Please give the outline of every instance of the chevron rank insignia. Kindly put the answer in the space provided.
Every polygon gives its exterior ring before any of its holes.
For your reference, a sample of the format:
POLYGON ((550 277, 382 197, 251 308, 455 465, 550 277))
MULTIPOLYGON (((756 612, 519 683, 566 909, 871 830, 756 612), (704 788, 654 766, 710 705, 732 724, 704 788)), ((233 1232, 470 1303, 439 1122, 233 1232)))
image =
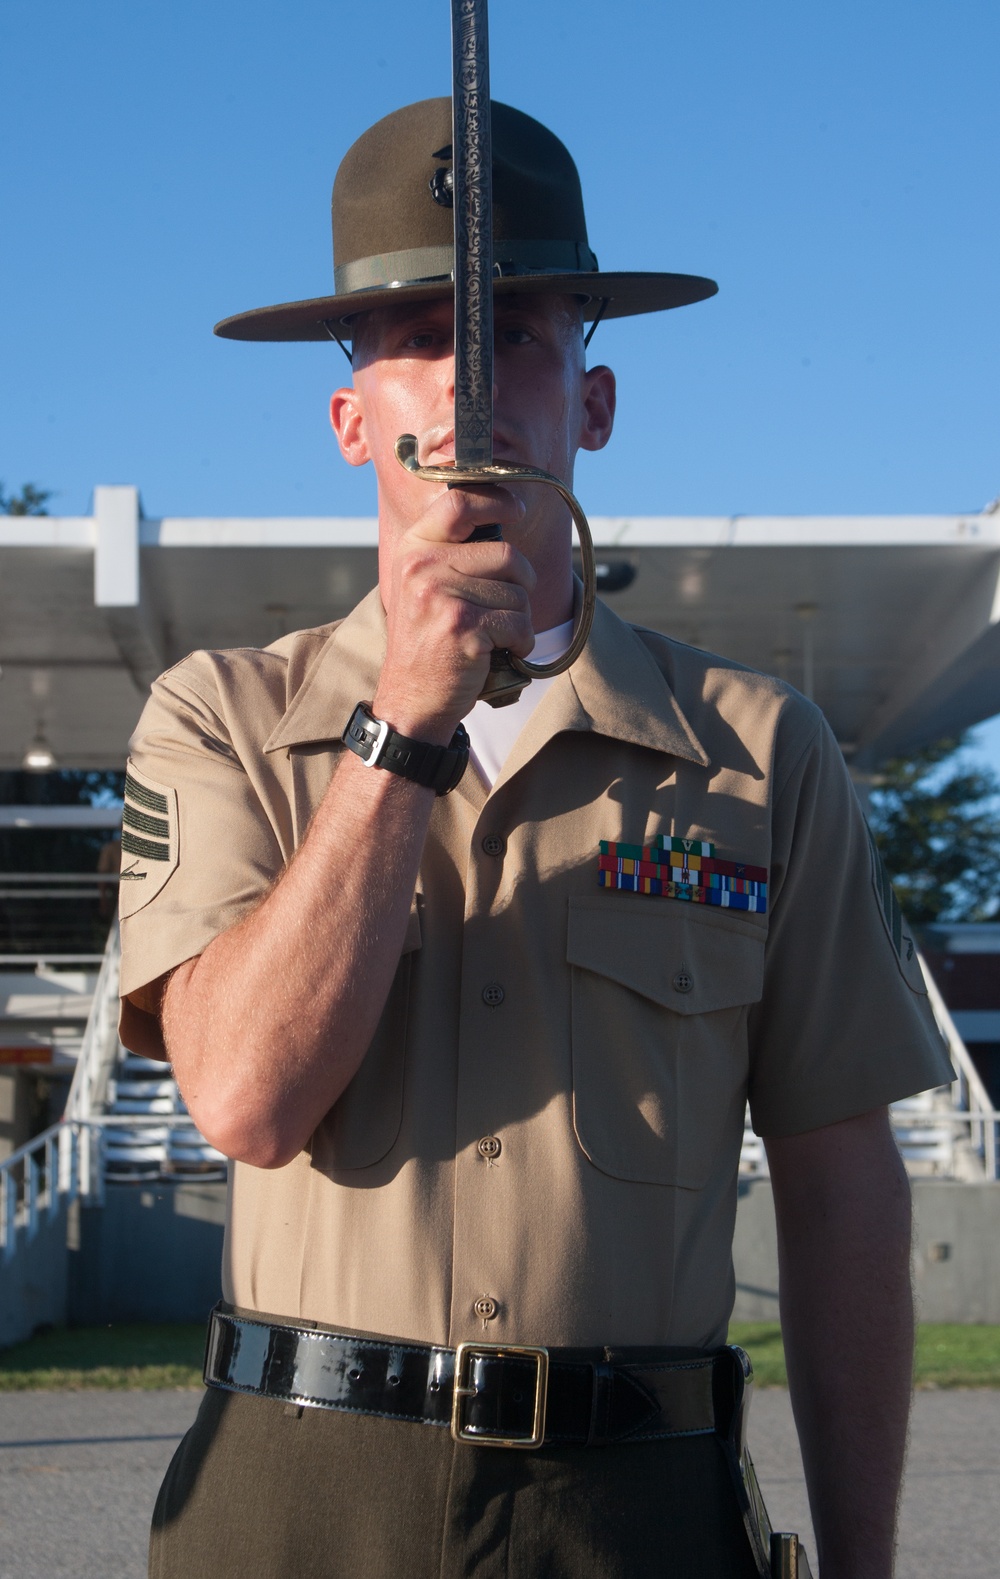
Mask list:
POLYGON ((177 794, 174 789, 151 780, 129 761, 126 772, 122 824, 122 856, 119 899, 119 915, 124 919, 143 907, 159 892, 178 865, 179 854, 177 794))
POLYGON ((707 841, 671 838, 661 835, 652 844, 641 846, 601 840, 598 862, 598 881, 602 887, 757 913, 767 913, 767 868, 715 857, 715 846, 707 841))

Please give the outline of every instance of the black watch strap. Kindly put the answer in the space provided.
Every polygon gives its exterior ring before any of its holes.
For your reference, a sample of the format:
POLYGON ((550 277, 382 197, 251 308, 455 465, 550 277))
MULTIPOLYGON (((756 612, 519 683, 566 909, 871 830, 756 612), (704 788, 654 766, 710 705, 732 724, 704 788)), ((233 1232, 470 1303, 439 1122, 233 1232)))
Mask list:
POLYGON ((435 791, 438 796, 449 793, 461 780, 469 759, 470 740, 464 725, 459 724, 448 747, 415 740, 394 731, 387 722, 374 718, 367 703, 359 702, 342 736, 343 741, 368 767, 380 767, 435 791))

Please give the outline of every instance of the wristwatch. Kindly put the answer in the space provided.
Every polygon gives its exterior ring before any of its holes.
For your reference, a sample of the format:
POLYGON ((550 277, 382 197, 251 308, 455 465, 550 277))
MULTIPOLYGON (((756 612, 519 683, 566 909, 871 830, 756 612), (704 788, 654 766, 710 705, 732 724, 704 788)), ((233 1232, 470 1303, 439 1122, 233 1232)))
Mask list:
POLYGON ((367 767, 380 767, 435 791, 438 796, 446 795, 458 785, 466 769, 470 751, 470 738, 463 724, 459 723, 448 747, 415 740, 394 731, 388 723, 373 716, 367 703, 359 701, 342 736, 343 743, 356 753, 367 767))

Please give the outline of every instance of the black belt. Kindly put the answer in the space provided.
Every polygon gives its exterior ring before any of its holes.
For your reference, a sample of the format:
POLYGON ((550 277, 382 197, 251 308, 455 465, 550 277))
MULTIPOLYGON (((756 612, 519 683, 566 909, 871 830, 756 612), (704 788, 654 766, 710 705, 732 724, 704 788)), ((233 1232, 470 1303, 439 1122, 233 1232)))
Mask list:
POLYGON ((737 1427, 750 1375, 749 1362, 741 1350, 614 1349, 588 1350, 468 1343, 456 1349, 354 1336, 246 1318, 217 1308, 209 1325, 204 1377, 209 1386, 292 1403, 449 1427, 456 1440, 491 1446, 534 1448, 546 1443, 596 1445, 713 1433, 729 1438, 737 1427))

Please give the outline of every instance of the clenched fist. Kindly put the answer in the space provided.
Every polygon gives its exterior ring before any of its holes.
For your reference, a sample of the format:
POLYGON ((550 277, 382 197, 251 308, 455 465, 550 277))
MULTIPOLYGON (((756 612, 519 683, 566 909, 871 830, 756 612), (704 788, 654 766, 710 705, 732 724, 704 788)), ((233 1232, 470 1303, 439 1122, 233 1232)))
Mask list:
POLYGON ((468 542, 475 528, 495 523, 504 528, 516 526, 523 519, 525 506, 513 491, 491 484, 480 489, 465 486, 444 489, 434 497, 425 513, 394 543, 389 586, 383 588, 388 630, 387 655, 373 705, 377 716, 387 718, 399 731, 424 739, 447 744, 458 722, 469 712, 486 682, 492 650, 497 647, 527 658, 535 642, 529 601, 537 577, 525 556, 508 541, 468 542))

